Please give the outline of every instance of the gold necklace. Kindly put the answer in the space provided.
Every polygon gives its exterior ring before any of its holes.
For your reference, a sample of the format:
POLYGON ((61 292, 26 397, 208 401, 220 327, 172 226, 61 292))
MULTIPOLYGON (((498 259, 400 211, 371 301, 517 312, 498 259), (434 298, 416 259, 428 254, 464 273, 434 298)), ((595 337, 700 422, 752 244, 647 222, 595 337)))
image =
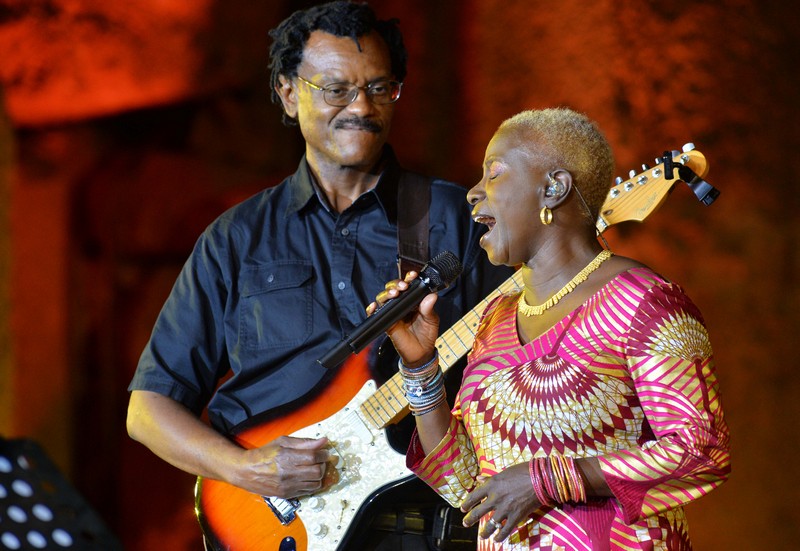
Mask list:
POLYGON ((589 275, 599 267, 599 266, 614 254, 608 250, 602 250, 595 258, 556 293, 552 296, 544 303, 540 305, 529 305, 525 299, 524 290, 520 295, 518 302, 518 312, 528 317, 535 315, 540 315, 553 306, 562 298, 587 279, 589 275))

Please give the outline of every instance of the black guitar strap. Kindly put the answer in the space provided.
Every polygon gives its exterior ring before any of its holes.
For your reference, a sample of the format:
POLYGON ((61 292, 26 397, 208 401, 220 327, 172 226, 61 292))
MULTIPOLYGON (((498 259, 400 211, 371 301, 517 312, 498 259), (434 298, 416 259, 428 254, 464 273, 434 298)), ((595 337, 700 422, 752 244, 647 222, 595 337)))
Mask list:
POLYGON ((398 270, 400 279, 410 270, 419 272, 429 259, 428 241, 429 231, 429 209, 431 193, 430 180, 416 173, 404 172, 401 177, 398 186, 398 221, 398 270))

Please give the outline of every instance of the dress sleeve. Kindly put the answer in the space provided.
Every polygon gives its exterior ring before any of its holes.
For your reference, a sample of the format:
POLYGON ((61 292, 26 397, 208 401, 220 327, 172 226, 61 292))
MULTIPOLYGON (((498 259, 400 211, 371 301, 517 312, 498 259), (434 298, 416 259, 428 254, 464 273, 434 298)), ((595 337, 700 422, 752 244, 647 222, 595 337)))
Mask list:
MULTIPOLYGON (((480 472, 480 462, 463 422, 463 417, 459 392, 456 397, 448 429, 443 438, 432 452, 426 456, 415 430, 407 454, 407 466, 454 507, 458 507, 475 485, 476 479, 480 472)), ((495 322, 499 319, 502 323, 503 306, 508 307, 510 298, 503 294, 491 300, 482 314, 472 350, 469 355, 470 365, 485 354, 490 347, 492 333, 500 324, 495 322)), ((469 371, 469 365, 465 372, 469 371)))
POLYGON ((607 483, 622 506, 626 522, 631 523, 639 519, 670 510, 703 496, 726 480, 730 472, 729 430, 724 420, 710 340, 700 312, 678 285, 664 283, 651 288, 643 298, 633 318, 625 346, 628 368, 650 429, 638 447, 599 457, 607 483))
POLYGON ((415 430, 406 458, 407 467, 446 500, 452 507, 458 507, 473 488, 479 472, 478 460, 471 442, 459 418, 454 414, 451 418, 450 425, 444 437, 431 453, 426 456, 425 455, 415 430))

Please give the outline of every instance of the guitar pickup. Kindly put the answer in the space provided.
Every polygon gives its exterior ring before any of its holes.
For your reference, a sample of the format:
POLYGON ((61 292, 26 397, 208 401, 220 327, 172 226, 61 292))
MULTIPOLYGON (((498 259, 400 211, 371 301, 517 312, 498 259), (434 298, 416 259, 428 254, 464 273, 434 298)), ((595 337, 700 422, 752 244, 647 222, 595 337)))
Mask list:
POLYGON ((262 496, 262 498, 278 519, 282 525, 287 525, 293 521, 296 517, 296 512, 300 505, 300 501, 297 499, 291 499, 287 500, 275 497, 262 496))

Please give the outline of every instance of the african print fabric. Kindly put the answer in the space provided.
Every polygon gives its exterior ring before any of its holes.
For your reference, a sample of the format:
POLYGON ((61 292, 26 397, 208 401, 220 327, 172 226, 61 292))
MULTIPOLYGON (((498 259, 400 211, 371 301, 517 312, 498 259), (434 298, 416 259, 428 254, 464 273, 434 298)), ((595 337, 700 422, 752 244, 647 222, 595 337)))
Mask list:
POLYGON ((503 543, 479 539, 478 550, 691 550, 682 505, 701 497, 726 480, 730 470, 729 432, 723 418, 710 341, 700 312, 680 288, 643 267, 619 274, 577 309, 531 343, 520 344, 516 328, 516 295, 498 297, 485 311, 455 404, 449 432, 426 458, 415 436, 406 459, 410 468, 456 508, 474 486, 477 475, 490 476, 516 464, 552 454, 574 457, 597 457, 614 498, 590 498, 587 503, 571 503, 538 509, 503 543))

